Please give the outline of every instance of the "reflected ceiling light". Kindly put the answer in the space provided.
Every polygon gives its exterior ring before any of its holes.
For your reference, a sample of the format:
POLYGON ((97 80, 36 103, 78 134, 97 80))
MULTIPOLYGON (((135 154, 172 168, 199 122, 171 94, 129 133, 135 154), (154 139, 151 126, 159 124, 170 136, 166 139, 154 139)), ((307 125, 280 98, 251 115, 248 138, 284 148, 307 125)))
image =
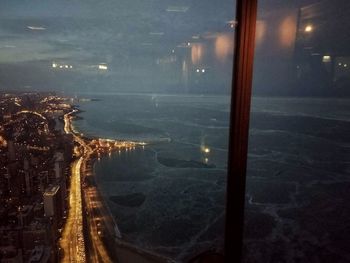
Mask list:
POLYGON ((233 40, 229 34, 222 34, 218 35, 215 41, 215 54, 217 59, 221 62, 227 61, 225 60, 229 58, 230 58, 233 53, 234 45, 233 40))
POLYGON ((309 33, 313 31, 313 26, 311 25, 307 25, 304 30, 306 33, 309 33))
POLYGON ((344 67, 347 67, 347 64, 344 64, 344 67))
POLYGON ((202 73, 205 73, 205 69, 202 69, 202 73))
POLYGON ((153 35, 160 36, 164 35, 164 32, 151 32, 148 34, 153 35))
POLYGON ((195 71, 198 73, 201 71, 198 69, 195 71))
POLYGON ((0 48, 16 48, 16 46, 14 45, 5 45, 1 47, 0 48))
POLYGON ((47 29, 44 27, 31 26, 27 26, 28 29, 33 30, 42 30, 40 31, 45 30, 47 29))
POLYGON ((198 44, 195 44, 191 45, 191 58, 192 62, 194 65, 199 64, 202 59, 204 51, 203 45, 196 43, 198 44))
POLYGON ((322 59, 323 62, 326 63, 331 62, 331 56, 327 55, 324 55, 322 59))
POLYGON ((189 7, 187 6, 170 6, 165 10, 168 12, 180 12, 184 13, 188 11, 189 9, 189 7))
POLYGON ((296 22, 294 16, 287 16, 282 22, 279 26, 279 40, 281 47, 288 48, 292 47, 294 45, 295 41, 296 22))
POLYGON ((57 64, 56 63, 52 63, 52 67, 55 68, 57 67, 57 64))

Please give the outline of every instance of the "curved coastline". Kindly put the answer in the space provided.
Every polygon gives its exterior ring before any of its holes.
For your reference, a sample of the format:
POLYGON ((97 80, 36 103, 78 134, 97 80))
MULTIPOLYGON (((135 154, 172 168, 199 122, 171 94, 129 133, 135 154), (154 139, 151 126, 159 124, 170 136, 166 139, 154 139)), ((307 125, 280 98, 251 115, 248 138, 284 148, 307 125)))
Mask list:
MULTIPOLYGON (((103 242, 111 257, 117 259, 125 257, 134 259, 138 262, 150 263, 151 262, 161 263, 170 262, 176 262, 171 259, 148 250, 135 245, 123 239, 117 223, 107 203, 107 201, 102 192, 96 179, 96 175, 94 167, 98 159, 107 155, 106 153, 102 153, 102 155, 88 154, 85 160, 88 168, 83 175, 83 185, 84 187, 93 185, 96 189, 95 196, 96 200, 100 203, 99 212, 103 219, 106 230, 103 234, 103 242)), ((98 138, 94 136, 87 136, 80 132, 74 125, 74 120, 79 119, 83 119, 83 117, 77 115, 84 111, 81 111, 77 106, 73 106, 73 111, 69 113, 72 117, 68 124, 70 132, 75 136, 79 137, 83 141, 97 140, 98 138)), ((86 203, 87 198, 84 190, 84 202, 86 207, 86 203)))

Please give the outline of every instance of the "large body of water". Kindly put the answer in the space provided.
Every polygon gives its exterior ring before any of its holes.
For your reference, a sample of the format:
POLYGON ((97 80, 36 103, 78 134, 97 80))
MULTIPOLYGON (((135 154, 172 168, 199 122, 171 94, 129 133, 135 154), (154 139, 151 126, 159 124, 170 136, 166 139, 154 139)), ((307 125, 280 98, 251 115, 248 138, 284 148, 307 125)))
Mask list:
MULTIPOLYGON (((152 143, 144 148, 103 157, 95 166, 96 177, 100 190, 117 221, 124 238, 141 247, 181 260, 196 252, 209 248, 220 249, 223 244, 229 114, 229 96, 175 96, 131 94, 88 95, 99 100, 80 104, 83 119, 75 121, 76 128, 87 135, 107 138, 141 140, 152 143)), ((287 257, 304 262, 320 262, 318 258, 333 257, 342 253, 340 260, 346 260, 346 253, 350 248, 342 241, 350 232, 350 210, 343 201, 349 200, 350 180, 350 100, 327 99, 273 98, 253 98, 249 155, 245 239, 246 262, 282 262, 288 262, 287 257)))

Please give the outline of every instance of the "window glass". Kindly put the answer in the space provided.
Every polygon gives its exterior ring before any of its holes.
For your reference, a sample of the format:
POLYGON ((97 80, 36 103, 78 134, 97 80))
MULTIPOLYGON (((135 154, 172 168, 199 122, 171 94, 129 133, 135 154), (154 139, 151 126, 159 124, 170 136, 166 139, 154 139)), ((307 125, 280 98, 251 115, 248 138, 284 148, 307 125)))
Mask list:
POLYGON ((349 35, 350 24, 349 17, 350 6, 348 1, 276 1, 260 0, 259 4, 257 25, 253 96, 251 114, 248 171, 246 197, 244 247, 244 262, 349 262, 349 219, 350 212, 348 204, 350 184, 349 179, 350 106, 349 35))
POLYGON ((164 0, 77 1, 3 0, 0 4, 0 140, 1 173, 0 198, 7 203, 5 210, 0 210, 2 218, 0 246, 1 255, 17 262, 22 262, 44 255, 66 262, 78 262, 89 259, 95 262, 162 262, 167 258, 185 261, 205 251, 223 252, 225 200, 230 99, 235 23, 235 1, 185 0, 176 1, 164 0))

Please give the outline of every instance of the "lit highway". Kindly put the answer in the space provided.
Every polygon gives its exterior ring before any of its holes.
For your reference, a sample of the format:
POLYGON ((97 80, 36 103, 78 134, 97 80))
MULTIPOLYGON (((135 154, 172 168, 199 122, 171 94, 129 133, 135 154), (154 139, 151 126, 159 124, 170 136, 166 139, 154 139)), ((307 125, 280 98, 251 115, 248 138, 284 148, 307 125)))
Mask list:
POLYGON ((113 217, 108 215, 107 207, 105 207, 96 187, 85 187, 83 193, 81 181, 87 175, 87 163, 91 158, 93 154, 101 155, 99 154, 110 153, 114 150, 119 150, 123 149, 130 150, 135 149, 136 146, 145 146, 144 142, 118 141, 103 139, 98 139, 90 140, 83 138, 78 134, 73 131, 72 124, 73 115, 78 110, 74 110, 64 116, 64 131, 68 134, 72 134, 74 141, 80 145, 81 150, 75 149, 75 154, 80 157, 72 165, 72 172, 69 201, 69 210, 67 222, 64 229, 62 237, 60 241, 60 247, 64 251, 63 262, 85 262, 85 245, 88 246, 89 255, 89 262, 116 262, 116 259, 112 260, 103 242, 102 237, 105 232, 114 237, 120 235, 113 217), (87 228, 90 238, 90 242, 89 246, 84 242, 83 229, 83 221, 82 198, 84 198, 88 225, 87 228))
POLYGON ((82 209, 81 189, 80 184, 80 171, 83 158, 81 157, 73 163, 71 167, 71 179, 69 201, 69 208, 68 217, 64 229, 60 242, 60 248, 63 249, 63 255, 62 262, 86 262, 85 257, 85 248, 83 232, 82 209))

